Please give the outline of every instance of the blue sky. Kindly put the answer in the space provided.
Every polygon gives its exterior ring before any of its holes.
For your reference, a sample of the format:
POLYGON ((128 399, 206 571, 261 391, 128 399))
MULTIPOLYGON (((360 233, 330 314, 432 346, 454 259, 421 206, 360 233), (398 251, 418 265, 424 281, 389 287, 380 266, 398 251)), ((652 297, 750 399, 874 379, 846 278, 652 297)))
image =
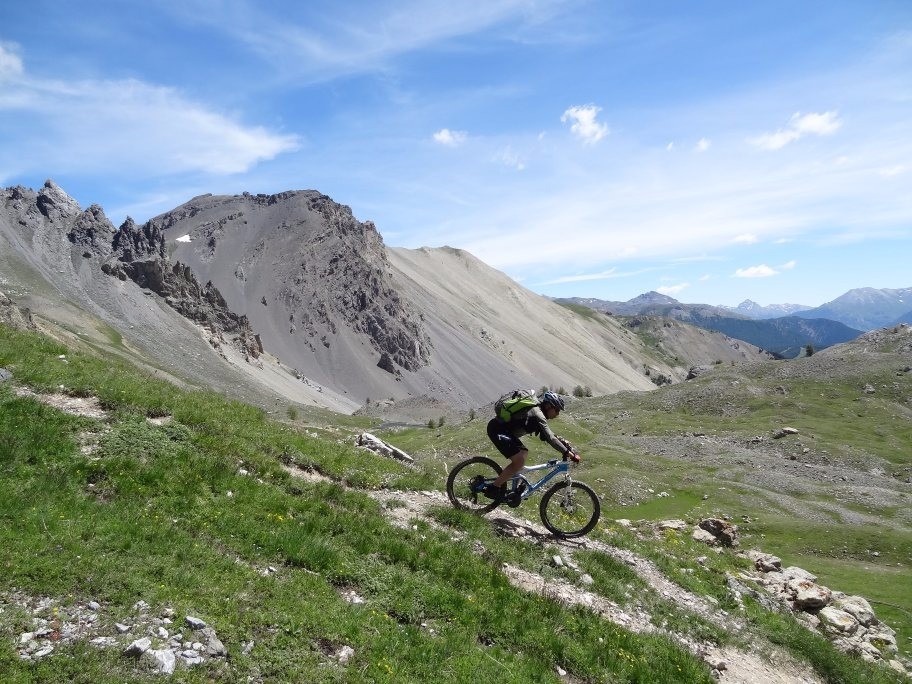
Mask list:
POLYGON ((358 219, 374 221, 389 246, 449 246, 464 248, 538 293, 623 300, 654 289, 688 302, 734 305, 742 301, 820 305, 855 287, 912 287, 912 4, 905 0, 734 3, 553 0, 294 2, 240 0, 4 2, 0 27, 0 186, 38 186, 51 177, 85 207, 98 202, 117 226, 129 215, 142 222, 201 193, 275 192, 314 188, 351 207, 358 219))

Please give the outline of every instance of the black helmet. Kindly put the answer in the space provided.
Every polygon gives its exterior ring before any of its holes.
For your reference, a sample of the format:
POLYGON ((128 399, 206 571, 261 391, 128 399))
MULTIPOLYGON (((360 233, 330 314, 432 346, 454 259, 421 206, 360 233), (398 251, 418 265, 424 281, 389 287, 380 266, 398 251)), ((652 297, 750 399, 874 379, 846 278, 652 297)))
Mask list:
POLYGON ((559 395, 550 391, 546 391, 543 395, 540 401, 541 406, 549 405, 560 411, 564 409, 564 401, 559 395))

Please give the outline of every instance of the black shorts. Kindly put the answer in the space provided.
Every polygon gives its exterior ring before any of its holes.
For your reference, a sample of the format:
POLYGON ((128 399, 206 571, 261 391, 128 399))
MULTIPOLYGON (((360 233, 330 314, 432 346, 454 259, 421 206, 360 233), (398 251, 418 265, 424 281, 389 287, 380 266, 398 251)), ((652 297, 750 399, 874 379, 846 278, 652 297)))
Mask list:
POLYGON ((488 422, 487 429, 487 434, 490 440, 502 455, 512 459, 515 455, 521 451, 526 450, 525 445, 506 428, 508 424, 501 421, 495 417, 488 422))

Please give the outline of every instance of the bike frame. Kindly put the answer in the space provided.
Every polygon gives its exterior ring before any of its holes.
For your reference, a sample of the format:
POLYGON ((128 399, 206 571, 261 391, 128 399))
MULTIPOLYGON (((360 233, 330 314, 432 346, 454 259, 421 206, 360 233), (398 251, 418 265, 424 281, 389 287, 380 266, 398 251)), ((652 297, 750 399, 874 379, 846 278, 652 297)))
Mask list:
POLYGON ((559 474, 564 474, 567 481, 571 481, 570 474, 570 463, 566 461, 561 462, 556 459, 552 459, 545 463, 537 465, 524 467, 519 473, 511 478, 508 482, 508 491, 511 493, 516 492, 521 484, 525 484, 525 488, 520 495, 521 500, 527 499, 544 486, 559 474), (526 477, 527 474, 545 470, 550 471, 533 484, 526 477))

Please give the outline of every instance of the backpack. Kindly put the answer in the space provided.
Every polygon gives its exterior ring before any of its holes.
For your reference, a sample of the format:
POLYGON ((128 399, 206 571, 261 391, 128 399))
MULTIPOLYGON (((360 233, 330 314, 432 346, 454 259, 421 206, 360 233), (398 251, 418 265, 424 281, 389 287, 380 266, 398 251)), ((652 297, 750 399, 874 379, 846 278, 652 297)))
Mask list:
POLYGON ((526 389, 517 389, 501 397, 494 403, 495 416, 503 422, 510 422, 515 415, 521 412, 538 405, 539 401, 534 390, 526 389))

